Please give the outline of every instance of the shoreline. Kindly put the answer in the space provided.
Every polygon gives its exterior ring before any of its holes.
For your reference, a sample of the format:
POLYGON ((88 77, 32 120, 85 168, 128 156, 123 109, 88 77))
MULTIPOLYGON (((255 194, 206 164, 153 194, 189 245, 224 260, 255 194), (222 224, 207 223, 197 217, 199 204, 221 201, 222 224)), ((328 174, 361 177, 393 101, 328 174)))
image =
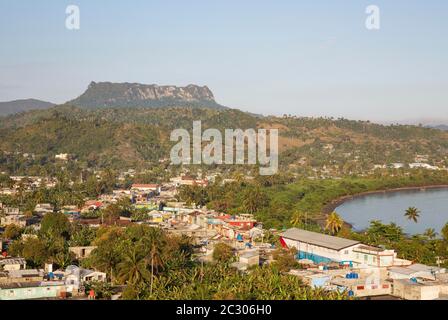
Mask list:
POLYGON ((316 220, 322 220, 326 219, 327 215, 334 211, 338 207, 347 201, 362 197, 369 195, 393 193, 405 191, 422 191, 434 189, 448 189, 448 184, 443 184, 441 185, 430 185, 418 186, 404 187, 389 189, 374 190, 370 191, 363 192, 356 194, 343 196, 333 200, 322 208, 321 212, 319 216, 316 220))

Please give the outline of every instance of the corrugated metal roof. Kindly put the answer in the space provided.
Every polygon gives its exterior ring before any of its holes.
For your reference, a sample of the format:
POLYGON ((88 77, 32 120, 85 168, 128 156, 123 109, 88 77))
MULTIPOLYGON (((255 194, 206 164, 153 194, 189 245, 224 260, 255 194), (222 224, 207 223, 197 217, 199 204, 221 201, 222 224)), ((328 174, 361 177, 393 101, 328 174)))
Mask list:
POLYGON ((10 265, 21 264, 25 264, 26 262, 24 258, 8 258, 4 259, 0 259, 0 265, 10 265))
POLYGON ((338 251, 348 247, 353 246, 361 242, 342 238, 336 237, 323 234, 300 229, 296 228, 292 228, 287 230, 280 235, 284 238, 302 242, 326 248, 332 249, 338 251))

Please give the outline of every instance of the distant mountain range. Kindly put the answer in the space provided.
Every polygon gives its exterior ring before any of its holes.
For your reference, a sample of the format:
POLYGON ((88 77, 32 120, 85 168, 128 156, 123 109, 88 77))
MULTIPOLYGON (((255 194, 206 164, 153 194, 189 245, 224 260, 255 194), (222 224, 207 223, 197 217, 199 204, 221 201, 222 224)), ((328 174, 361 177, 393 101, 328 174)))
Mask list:
POLYGON ((55 105, 49 102, 33 99, 25 99, 23 100, 17 100, 6 102, 0 102, 0 116, 4 116, 27 111, 34 110, 46 109, 50 108, 55 105))
POLYGON ((91 82, 87 89, 82 95, 66 104, 87 109, 112 108, 141 107, 151 108, 170 107, 198 107, 218 109, 226 108, 217 103, 211 90, 206 86, 189 85, 185 87, 149 85, 134 83, 91 82))
POLYGON ((438 125, 434 126, 430 126, 431 128, 436 129, 442 130, 444 131, 448 131, 448 125, 438 125))

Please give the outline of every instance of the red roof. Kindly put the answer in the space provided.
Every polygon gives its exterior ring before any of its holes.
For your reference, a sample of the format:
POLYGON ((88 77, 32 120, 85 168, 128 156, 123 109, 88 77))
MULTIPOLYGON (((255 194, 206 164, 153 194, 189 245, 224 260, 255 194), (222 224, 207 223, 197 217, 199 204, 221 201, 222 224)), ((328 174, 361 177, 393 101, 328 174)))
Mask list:
POLYGON ((85 206, 93 206, 100 207, 104 204, 102 202, 94 200, 89 200, 85 202, 85 206))

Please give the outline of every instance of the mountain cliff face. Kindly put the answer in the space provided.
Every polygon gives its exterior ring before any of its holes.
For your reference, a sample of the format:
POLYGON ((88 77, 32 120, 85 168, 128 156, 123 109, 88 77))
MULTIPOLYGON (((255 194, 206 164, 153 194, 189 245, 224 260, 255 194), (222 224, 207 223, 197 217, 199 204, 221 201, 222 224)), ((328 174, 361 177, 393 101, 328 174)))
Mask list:
POLYGON ((47 109, 55 105, 54 104, 44 101, 33 99, 26 99, 24 100, 17 100, 6 102, 0 102, 0 116, 4 116, 26 111, 33 110, 47 109))
POLYGON ((215 108, 219 109, 224 107, 215 102, 213 94, 208 87, 204 86, 189 85, 185 87, 149 85, 134 83, 121 83, 99 82, 101 83, 92 82, 84 93, 77 98, 66 103, 74 106, 91 109, 112 107, 116 108, 125 107, 157 107, 180 106, 203 107, 215 108))

